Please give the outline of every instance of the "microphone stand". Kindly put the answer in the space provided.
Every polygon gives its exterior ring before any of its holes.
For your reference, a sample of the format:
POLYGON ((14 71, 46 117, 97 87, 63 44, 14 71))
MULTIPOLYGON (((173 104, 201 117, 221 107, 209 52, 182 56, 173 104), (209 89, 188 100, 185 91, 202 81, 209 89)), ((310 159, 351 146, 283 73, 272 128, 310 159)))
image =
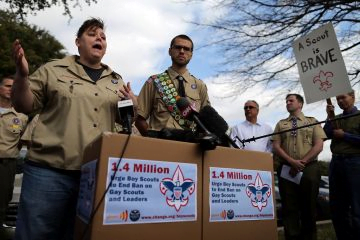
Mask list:
POLYGON ((304 128, 311 126, 320 124, 328 122, 334 122, 334 121, 348 118, 360 115, 360 111, 359 113, 351 114, 344 116, 338 117, 331 119, 329 119, 322 121, 314 123, 301 126, 277 132, 275 132, 271 134, 264 135, 262 136, 249 138, 247 139, 242 139, 242 140, 237 136, 235 137, 239 140, 243 147, 245 147, 245 142, 249 142, 254 141, 254 142, 259 139, 271 136, 288 132, 304 128))

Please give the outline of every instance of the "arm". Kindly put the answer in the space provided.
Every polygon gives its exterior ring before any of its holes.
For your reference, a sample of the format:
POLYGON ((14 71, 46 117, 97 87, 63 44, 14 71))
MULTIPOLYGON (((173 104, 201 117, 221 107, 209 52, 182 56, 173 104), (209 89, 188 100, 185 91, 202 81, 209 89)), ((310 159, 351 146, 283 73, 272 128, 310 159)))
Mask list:
POLYGON ((147 120, 142 117, 143 116, 138 115, 136 119, 135 124, 136 128, 138 129, 141 134, 141 135, 145 136, 147 135, 148 125, 146 121, 147 120))
POLYGON ((207 88, 206 84, 202 82, 202 84, 200 86, 199 92, 201 103, 200 109, 204 107, 205 106, 210 105, 210 101, 209 100, 207 88))
POLYGON ((332 125, 330 121, 327 121, 324 126, 323 129, 329 139, 332 139, 333 137, 333 129, 332 125))
POLYGON ((345 132, 341 129, 336 129, 334 130, 333 131, 333 138, 340 139, 342 139, 347 142, 355 144, 359 144, 360 142, 360 136, 351 133, 345 132))
POLYGON ((13 55, 16 66, 15 80, 13 84, 11 95, 11 99, 14 107, 16 111, 24 113, 30 113, 33 108, 34 97, 30 89, 29 85, 28 76, 29 72, 28 63, 25 57, 24 52, 19 40, 15 40, 13 44, 13 55))

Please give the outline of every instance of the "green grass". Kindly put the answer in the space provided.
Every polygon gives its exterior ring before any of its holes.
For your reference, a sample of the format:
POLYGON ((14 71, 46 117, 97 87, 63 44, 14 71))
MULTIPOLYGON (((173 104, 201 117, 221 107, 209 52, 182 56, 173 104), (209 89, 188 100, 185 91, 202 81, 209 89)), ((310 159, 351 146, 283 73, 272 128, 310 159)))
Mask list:
MULTIPOLYGON (((318 240, 336 240, 336 237, 334 229, 332 224, 331 221, 328 221, 328 222, 320 224, 318 224, 317 229, 318 240)), ((278 231, 278 240, 284 240, 284 234, 283 230, 279 230, 281 231, 278 231)))

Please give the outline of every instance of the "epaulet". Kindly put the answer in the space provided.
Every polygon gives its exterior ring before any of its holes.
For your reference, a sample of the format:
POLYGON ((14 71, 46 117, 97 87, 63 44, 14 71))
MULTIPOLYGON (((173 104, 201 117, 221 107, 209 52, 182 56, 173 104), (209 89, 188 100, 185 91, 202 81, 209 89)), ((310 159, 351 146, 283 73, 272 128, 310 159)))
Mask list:
POLYGON ((51 62, 60 60, 61 59, 57 59, 53 58, 54 59, 51 59, 47 62, 51 62))
POLYGON ((149 77, 146 81, 146 82, 150 83, 157 78, 158 75, 153 75, 149 77))
POLYGON ((202 80, 198 78, 191 74, 189 75, 191 76, 197 80, 203 81, 202 80))
POLYGON ((113 78, 118 79, 122 79, 122 76, 116 72, 114 70, 111 74, 113 78))
POLYGON ((316 118, 315 117, 305 116, 304 117, 309 120, 310 123, 318 122, 316 118))

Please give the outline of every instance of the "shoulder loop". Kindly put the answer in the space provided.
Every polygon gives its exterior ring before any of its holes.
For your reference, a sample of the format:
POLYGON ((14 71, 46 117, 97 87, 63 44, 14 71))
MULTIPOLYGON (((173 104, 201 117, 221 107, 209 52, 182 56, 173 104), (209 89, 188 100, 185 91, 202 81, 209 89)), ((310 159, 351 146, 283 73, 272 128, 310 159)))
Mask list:
POLYGON ((113 78, 118 79, 122 79, 121 75, 117 73, 114 71, 113 70, 111 74, 113 78))

